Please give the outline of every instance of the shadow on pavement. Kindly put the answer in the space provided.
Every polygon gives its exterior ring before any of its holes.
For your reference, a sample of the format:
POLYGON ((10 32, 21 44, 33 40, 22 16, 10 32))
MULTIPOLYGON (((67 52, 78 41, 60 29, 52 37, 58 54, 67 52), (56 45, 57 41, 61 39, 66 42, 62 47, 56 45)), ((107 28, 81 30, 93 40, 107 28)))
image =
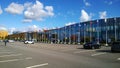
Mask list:
POLYGON ((113 52, 110 50, 96 50, 96 52, 102 52, 113 53, 120 53, 120 52, 116 51, 117 52, 113 52))
POLYGON ((96 52, 106 52, 111 53, 111 50, 96 50, 96 52))
POLYGON ((83 48, 77 47, 79 48, 75 48, 78 49, 88 50, 92 50, 94 49, 86 48, 87 49, 83 48))

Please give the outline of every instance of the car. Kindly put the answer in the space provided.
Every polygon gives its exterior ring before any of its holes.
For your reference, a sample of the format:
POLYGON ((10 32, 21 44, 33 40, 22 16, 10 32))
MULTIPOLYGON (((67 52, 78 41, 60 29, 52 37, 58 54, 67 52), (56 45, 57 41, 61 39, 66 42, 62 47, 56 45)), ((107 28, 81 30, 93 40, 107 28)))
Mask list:
POLYGON ((24 41, 25 44, 34 44, 34 41, 30 41, 26 40, 28 41, 24 41))
POLYGON ((111 52, 120 52, 120 41, 116 41, 118 42, 113 42, 111 46, 111 52))
POLYGON ((8 42, 12 43, 16 41, 13 40, 8 40, 8 42))
POLYGON ((84 44, 83 47, 85 49, 97 49, 101 48, 101 45, 96 42, 88 42, 84 44))
POLYGON ((3 42, 3 40, 0 40, 0 42, 3 42))

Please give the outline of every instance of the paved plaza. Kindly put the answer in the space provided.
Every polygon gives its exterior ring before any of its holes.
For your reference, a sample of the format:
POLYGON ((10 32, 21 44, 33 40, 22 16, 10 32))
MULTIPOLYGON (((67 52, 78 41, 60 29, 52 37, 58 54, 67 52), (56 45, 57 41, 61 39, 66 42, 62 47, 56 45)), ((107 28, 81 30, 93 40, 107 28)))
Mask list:
POLYGON ((41 43, 29 44, 25 44, 22 42, 7 43, 7 46, 5 46, 3 42, 0 42, 0 68, 119 68, 120 66, 120 53, 113 53, 110 51, 110 47, 108 47, 102 46, 101 49, 97 49, 93 50, 89 49, 83 49, 82 45, 77 45, 59 44, 49 44, 41 43))

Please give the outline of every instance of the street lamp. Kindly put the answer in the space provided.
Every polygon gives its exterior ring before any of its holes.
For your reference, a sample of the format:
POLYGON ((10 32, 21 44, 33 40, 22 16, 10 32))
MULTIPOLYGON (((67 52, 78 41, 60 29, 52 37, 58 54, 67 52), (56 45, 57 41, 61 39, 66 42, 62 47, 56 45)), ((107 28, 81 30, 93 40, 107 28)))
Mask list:
POLYGON ((69 44, 71 44, 71 25, 69 25, 69 44))
POLYGON ((75 27, 76 24, 75 23, 73 27, 74 29, 74 43, 73 44, 77 43, 76 42, 76 28, 75 30, 76 25, 75 27))
POLYGON ((90 22, 90 43, 92 39, 91 40, 92 35, 91 37, 92 29, 92 22, 90 22))
POLYGON ((99 20, 97 20, 97 44, 99 44, 99 20))
POLYGON ((104 45, 108 46, 107 41, 107 19, 104 19, 104 20, 106 24, 106 44, 104 45))
POLYGON ((81 35, 80 31, 81 25, 79 22, 79 39, 78 37, 79 43, 77 44, 80 44, 81 39, 80 35, 81 35))
POLYGON ((117 41, 116 29, 116 18, 114 18, 115 22, 114 24, 115 28, 115 41, 117 41))
POLYGON ((44 35, 43 37, 43 32, 41 33, 42 37, 42 42, 43 44, 43 39, 44 35))
POLYGON ((84 45, 86 42, 86 38, 85 37, 86 33, 85 30, 86 24, 84 24, 84 45))
POLYGON ((55 41, 56 44, 57 36, 57 31, 56 30, 58 29, 54 29, 55 33, 54 32, 55 37, 54 41, 55 41))
POLYGON ((62 35, 62 44, 64 44, 64 37, 65 33, 64 32, 64 28, 60 29, 62 30, 61 37, 62 35))
POLYGON ((58 45, 59 43, 59 28, 57 28, 58 32, 58 45))
POLYGON ((66 25, 64 31, 65 35, 65 39, 64 37, 65 41, 64 44, 66 44, 66 38, 67 40, 66 33, 66 25))

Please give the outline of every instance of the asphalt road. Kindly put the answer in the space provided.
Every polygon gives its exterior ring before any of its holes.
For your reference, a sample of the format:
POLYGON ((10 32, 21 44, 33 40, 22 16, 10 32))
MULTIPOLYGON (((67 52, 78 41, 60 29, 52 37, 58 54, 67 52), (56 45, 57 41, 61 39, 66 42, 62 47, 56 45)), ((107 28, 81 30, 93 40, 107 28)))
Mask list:
POLYGON ((90 50, 92 49, 83 49, 81 45, 72 45, 54 44, 47 44, 41 43, 29 44, 25 44, 22 42, 7 43, 7 46, 4 46, 4 43, 0 42, 0 68, 120 68, 120 53, 111 53, 110 48, 110 47, 101 46, 103 47, 100 49, 90 50))

